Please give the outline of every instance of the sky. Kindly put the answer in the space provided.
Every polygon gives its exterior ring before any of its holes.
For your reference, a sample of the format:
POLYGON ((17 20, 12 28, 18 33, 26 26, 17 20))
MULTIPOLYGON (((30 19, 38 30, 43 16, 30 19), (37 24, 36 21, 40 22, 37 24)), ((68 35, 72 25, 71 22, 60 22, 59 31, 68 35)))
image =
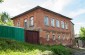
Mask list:
POLYGON ((0 3, 0 13, 5 12, 6 12, 12 17, 13 17, 22 13, 28 10, 34 8, 32 7, 40 6, 53 11, 57 13, 59 13, 68 17, 72 18, 73 20, 71 21, 75 24, 74 25, 75 34, 79 34, 80 29, 81 27, 85 27, 85 0, 4 0, 4 2, 2 3, 0 3))

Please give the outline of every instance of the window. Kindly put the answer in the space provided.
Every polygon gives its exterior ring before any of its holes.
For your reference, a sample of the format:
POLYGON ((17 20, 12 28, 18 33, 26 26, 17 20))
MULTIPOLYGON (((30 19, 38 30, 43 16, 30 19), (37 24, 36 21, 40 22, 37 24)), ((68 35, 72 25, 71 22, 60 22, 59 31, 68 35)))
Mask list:
POLYGON ((65 23, 65 28, 68 29, 68 23, 65 23))
POLYGON ((45 16, 44 19, 44 24, 48 26, 49 24, 48 16, 45 16))
POLYGON ((49 41, 49 34, 46 35, 46 40, 49 41))
POLYGON ((53 26, 54 28, 55 22, 54 24, 54 19, 51 19, 51 26, 53 26))
POLYGON ((64 28, 64 23, 65 22, 61 21, 61 27, 64 28))
POLYGON ((65 40, 65 35, 63 33, 63 40, 65 40))
POLYGON ((66 37, 68 41, 70 38, 70 34, 67 34, 67 37, 66 37))
POLYGON ((24 27, 27 28, 27 19, 25 19, 24 22, 24 27))
POLYGON ((17 26, 18 27, 20 27, 20 21, 18 19, 17 26))
POLYGON ((53 36, 53 40, 56 40, 55 35, 54 33, 53 36))
POLYGON ((67 37, 67 40, 69 40, 69 37, 67 37))
POLYGON ((58 35, 58 40, 60 40, 60 35, 58 35))
POLYGON ((30 26, 33 26, 34 24, 34 19, 33 21, 34 17, 31 17, 30 20, 30 26))
POLYGON ((56 27, 60 27, 60 25, 59 20, 56 20, 56 27))
POLYGON ((20 22, 17 22, 17 27, 20 27, 20 22))

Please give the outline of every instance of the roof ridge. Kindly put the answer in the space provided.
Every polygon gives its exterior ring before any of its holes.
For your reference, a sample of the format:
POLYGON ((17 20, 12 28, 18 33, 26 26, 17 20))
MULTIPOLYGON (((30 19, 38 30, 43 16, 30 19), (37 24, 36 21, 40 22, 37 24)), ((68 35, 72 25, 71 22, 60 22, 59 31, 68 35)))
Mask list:
POLYGON ((69 19, 72 20, 72 18, 70 18, 61 14, 58 13, 50 10, 42 7, 41 6, 37 6, 27 11, 25 11, 25 12, 18 15, 12 18, 13 19, 25 14, 31 12, 32 11, 40 8, 49 12, 52 12, 53 13, 61 16, 69 19))

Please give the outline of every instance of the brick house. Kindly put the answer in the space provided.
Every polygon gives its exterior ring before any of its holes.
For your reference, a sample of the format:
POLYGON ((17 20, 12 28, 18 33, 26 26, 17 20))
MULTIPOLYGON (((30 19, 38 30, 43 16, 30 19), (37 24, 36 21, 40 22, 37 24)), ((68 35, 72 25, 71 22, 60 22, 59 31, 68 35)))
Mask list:
POLYGON ((25 28, 25 30, 38 31, 39 33, 39 42, 40 44, 49 45, 47 44, 51 45, 58 44, 68 45, 72 45, 73 44, 74 36, 74 25, 71 21, 72 19, 68 17, 62 15, 52 11, 39 6, 36 7, 21 14, 12 18, 14 25, 14 26, 21 27, 25 28))

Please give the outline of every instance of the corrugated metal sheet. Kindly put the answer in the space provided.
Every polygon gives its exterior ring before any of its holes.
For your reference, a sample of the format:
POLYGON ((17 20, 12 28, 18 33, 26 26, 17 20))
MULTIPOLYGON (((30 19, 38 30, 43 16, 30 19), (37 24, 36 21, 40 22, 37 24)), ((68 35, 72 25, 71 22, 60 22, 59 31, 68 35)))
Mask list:
POLYGON ((25 41, 24 34, 24 29, 22 28, 13 27, 7 26, 1 26, 0 24, 0 37, 2 38, 6 38, 13 39, 19 41, 23 41, 24 42, 25 41))

